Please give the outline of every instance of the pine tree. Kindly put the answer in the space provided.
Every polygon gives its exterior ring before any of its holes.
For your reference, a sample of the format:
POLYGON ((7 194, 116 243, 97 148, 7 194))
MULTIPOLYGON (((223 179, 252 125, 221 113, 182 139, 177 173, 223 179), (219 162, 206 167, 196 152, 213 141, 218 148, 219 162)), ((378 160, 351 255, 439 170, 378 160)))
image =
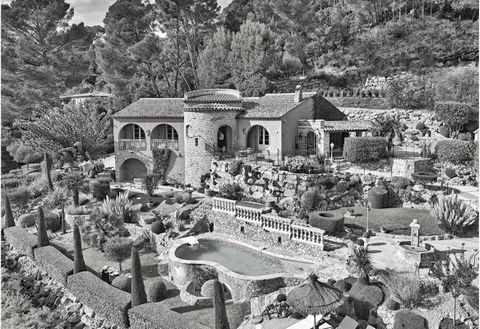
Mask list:
POLYGON ((5 195, 4 203, 5 207, 5 228, 11 227, 15 226, 15 223, 13 213, 11 207, 10 200, 8 196, 9 195, 5 195))
POLYGON ((37 228, 37 247, 49 246, 49 240, 46 228, 46 226, 43 209, 42 207, 38 207, 37 228))
POLYGON ((64 203, 62 203, 61 212, 60 217, 61 215, 61 228, 62 234, 66 234, 66 220, 65 216, 64 203))
POLYGON ((131 256, 132 267, 131 272, 132 276, 131 285, 131 294, 132 302, 131 300, 132 307, 137 306, 143 304, 147 302, 146 292, 141 271, 141 264, 137 249, 133 246, 131 256))
POLYGON ((224 296, 223 287, 221 283, 216 279, 213 284, 214 293, 213 300, 214 309, 215 323, 215 329, 230 329, 228 320, 226 312, 225 300, 224 296))
POLYGON ((80 231, 78 225, 75 224, 73 230, 74 255, 74 273, 77 273, 82 271, 86 271, 86 268, 83 256, 82 246, 81 239, 80 231))

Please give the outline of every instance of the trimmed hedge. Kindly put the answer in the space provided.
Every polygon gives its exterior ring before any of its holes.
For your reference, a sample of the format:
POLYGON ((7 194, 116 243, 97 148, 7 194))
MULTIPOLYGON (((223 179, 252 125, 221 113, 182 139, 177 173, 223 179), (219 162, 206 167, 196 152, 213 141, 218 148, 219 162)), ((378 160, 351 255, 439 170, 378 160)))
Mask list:
POLYGON ((110 322, 117 325, 120 328, 128 328, 128 309, 131 307, 130 304, 131 295, 112 286, 102 280, 90 272, 84 271, 69 276, 67 282, 67 287, 74 296, 78 298, 80 302, 90 308, 110 322))
POLYGON ((34 255, 33 249, 37 247, 37 237, 32 234, 27 232, 24 228, 17 227, 4 228, 4 233, 6 241, 14 247, 20 254, 24 254, 28 256, 33 259, 34 255))
POLYGON ((376 209, 380 209, 388 207, 388 192, 386 189, 379 187, 374 187, 368 191, 368 201, 370 202, 371 208, 376 209))
POLYGON ((35 261, 40 268, 46 272, 53 278, 62 284, 66 284, 68 275, 73 274, 73 261, 63 254, 53 246, 47 246, 34 249, 34 255, 35 261))
POLYGON ((99 201, 103 201, 110 192, 110 182, 109 180, 101 179, 97 179, 91 183, 91 188, 92 194, 95 199, 99 201))
POLYGON ((335 214, 327 212, 322 212, 316 211, 309 214, 309 225, 313 227, 325 230, 328 233, 332 233, 343 230, 344 220, 343 216, 336 216, 335 214))
POLYGON ((35 225, 37 215, 34 213, 25 213, 27 214, 20 215, 17 221, 17 226, 22 227, 20 228, 30 227, 34 225, 35 225))
POLYGON ((347 137, 344 141, 343 155, 345 159, 351 162, 364 162, 377 160, 381 158, 385 157, 386 153, 387 142, 384 137, 347 137))
POLYGON ((148 287, 147 292, 148 300, 151 302, 158 302, 165 298, 166 296, 167 289, 165 285, 161 279, 156 279, 156 280, 150 283, 148 287))
POLYGON ((423 317, 409 310, 400 310, 395 313, 393 329, 402 329, 406 328, 411 329, 428 329, 428 324, 427 320, 423 317))
POLYGON ((130 293, 131 289, 131 278, 127 277, 124 275, 120 275, 116 277, 115 277, 111 283, 112 285, 113 286, 125 292, 126 292, 130 293))
POLYGON ((198 323, 190 321, 180 314, 166 307, 160 303, 147 303, 131 308, 128 312, 130 323, 130 329, 155 329, 167 327, 170 329, 206 329, 210 327, 198 323))
POLYGON ((473 159, 475 151, 475 145, 469 142, 458 140, 445 140, 437 142, 435 149, 435 152, 439 160, 444 161, 455 163, 460 163, 464 161, 471 160, 473 159))

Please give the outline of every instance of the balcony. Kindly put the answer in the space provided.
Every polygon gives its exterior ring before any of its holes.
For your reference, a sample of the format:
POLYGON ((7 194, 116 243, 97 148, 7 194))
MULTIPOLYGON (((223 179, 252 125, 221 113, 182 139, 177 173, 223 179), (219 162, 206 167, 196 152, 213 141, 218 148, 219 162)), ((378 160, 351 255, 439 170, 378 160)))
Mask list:
POLYGON ((177 151, 179 150, 179 145, 178 140, 157 139, 151 139, 151 149, 157 149, 168 148, 172 150, 177 151))
POLYGON ((146 140, 144 139, 119 139, 118 142, 118 148, 121 150, 131 150, 142 151, 146 151, 147 147, 146 140))

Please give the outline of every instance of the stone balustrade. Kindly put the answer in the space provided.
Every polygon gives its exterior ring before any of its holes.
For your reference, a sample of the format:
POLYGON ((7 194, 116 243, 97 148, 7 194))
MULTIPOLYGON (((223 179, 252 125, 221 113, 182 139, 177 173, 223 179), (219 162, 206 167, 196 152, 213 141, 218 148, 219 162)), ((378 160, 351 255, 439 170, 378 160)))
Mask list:
POLYGON ((265 209, 263 208, 259 208, 253 207, 246 205, 237 205, 235 214, 237 219, 240 220, 246 221, 258 226, 262 226, 262 215, 265 209))
POLYGON ((231 214, 235 214, 236 212, 236 201, 222 198, 221 198, 216 197, 212 198, 212 210, 231 214))
POLYGON ((269 214, 264 214, 262 217, 262 228, 268 231, 278 232, 279 233, 290 234, 291 232, 291 227, 293 220, 288 218, 285 218, 269 214))
POLYGON ((324 246, 323 245, 324 242, 323 239, 325 231, 324 230, 308 226, 306 226, 295 224, 291 224, 291 239, 302 242, 307 243, 324 246))

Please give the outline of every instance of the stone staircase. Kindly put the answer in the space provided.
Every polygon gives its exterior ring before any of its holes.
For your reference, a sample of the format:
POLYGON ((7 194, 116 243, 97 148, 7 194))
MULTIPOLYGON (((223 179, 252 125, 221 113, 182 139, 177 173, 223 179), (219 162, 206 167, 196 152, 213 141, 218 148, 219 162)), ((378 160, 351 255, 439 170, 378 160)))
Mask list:
POLYGON ((350 168, 351 167, 351 163, 342 157, 334 157, 333 159, 335 168, 339 171, 344 171, 350 168))

